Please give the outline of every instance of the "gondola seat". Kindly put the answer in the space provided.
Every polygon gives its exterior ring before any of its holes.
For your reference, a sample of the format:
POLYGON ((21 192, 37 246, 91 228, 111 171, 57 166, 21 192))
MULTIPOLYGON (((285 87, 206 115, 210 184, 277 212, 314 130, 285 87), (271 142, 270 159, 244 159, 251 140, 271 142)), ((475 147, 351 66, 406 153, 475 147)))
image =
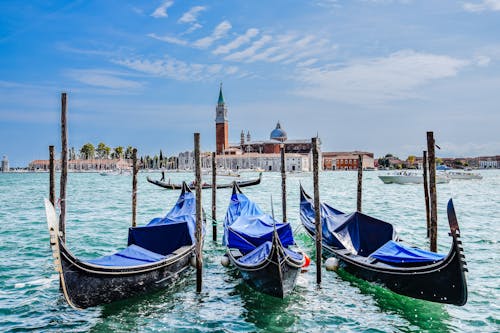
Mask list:
POLYGON ((150 251, 139 246, 133 244, 118 252, 114 254, 106 256, 101 257, 96 259, 88 260, 86 262, 94 265, 105 266, 116 266, 120 267, 135 266, 143 265, 162 260, 167 256, 150 251))
POLYGON ((443 260, 445 255, 427 251, 412 247, 407 246, 399 242, 397 242, 390 240, 381 247, 372 253, 369 257, 388 264, 409 265, 413 265, 421 263, 426 264, 443 260))

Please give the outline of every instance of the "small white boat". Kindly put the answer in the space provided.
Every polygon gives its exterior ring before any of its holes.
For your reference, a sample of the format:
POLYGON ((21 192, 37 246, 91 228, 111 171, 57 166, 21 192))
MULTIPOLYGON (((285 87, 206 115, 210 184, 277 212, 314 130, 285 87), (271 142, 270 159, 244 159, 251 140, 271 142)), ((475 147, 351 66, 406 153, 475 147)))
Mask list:
POLYGON ((468 180, 473 179, 481 179, 483 178, 480 174, 476 173, 460 171, 447 171, 447 174, 450 179, 468 180))
MULTIPOLYGON (((422 174, 420 173, 409 171, 401 171, 391 174, 383 175, 379 175, 379 177, 384 183, 389 184, 393 183, 400 184, 422 184, 424 179, 422 174)), ((440 173, 436 173, 436 183, 450 183, 450 178, 446 174, 440 173)))

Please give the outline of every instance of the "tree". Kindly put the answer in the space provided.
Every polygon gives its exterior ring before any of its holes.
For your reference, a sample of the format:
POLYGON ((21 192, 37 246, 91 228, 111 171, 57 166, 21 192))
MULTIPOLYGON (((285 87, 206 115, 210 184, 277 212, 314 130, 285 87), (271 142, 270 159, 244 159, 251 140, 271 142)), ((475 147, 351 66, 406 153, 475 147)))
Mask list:
POLYGON ((443 162, 443 160, 441 158, 437 157, 436 156, 435 161, 437 165, 441 165, 443 162))
POLYGON ((95 149, 92 143, 87 143, 83 145, 80 150, 81 158, 86 159, 93 159, 95 155, 95 149))
POLYGON ((125 152, 125 159, 131 159, 132 157, 133 151, 133 147, 129 146, 128 146, 125 152))
POLYGON ((109 158, 110 151, 111 149, 105 143, 101 142, 98 145, 97 150, 96 150, 98 158, 102 159, 106 159, 109 158))
POLYGON ((162 150, 160 150, 159 159, 159 167, 162 168, 163 162, 164 161, 163 158, 162 150))
POLYGON ((119 147, 115 147, 113 153, 113 157, 117 159, 121 159, 123 156, 123 147, 121 146, 117 146, 119 147))

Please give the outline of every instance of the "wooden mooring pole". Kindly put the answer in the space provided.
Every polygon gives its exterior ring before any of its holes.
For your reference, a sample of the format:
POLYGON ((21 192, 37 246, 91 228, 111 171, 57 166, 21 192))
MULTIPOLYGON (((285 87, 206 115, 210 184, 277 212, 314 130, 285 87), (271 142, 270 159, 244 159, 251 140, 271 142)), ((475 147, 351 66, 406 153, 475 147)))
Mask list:
POLYGON ((285 149, 284 144, 281 144, 280 148, 281 162, 281 168, 282 188, 282 214, 283 222, 287 222, 287 216, 286 209, 287 211, 286 202, 286 175, 285 154, 285 149))
POLYGON ((49 145, 49 174, 50 172, 49 181, 49 199, 53 206, 54 204, 55 206, 55 153, 55 149, 53 145, 49 145))
POLYGON ((423 151, 423 159, 422 163, 423 167, 423 175, 424 181, 423 179, 424 190, 425 204, 426 214, 426 218, 427 238, 431 237, 430 236, 430 227, 431 223, 430 210, 429 195, 428 172, 427 151, 423 151))
POLYGON ((217 240, 217 229, 216 210, 216 169, 217 171, 216 164, 216 152, 212 152, 212 229, 213 241, 216 242, 217 240))
POLYGON ((428 159, 429 175, 429 183, 430 205, 430 250, 437 253, 437 203, 436 180, 436 174, 435 151, 435 141, 433 136, 433 132, 427 132, 428 159))
POLYGON ((203 261, 202 254, 202 246, 203 242, 202 237, 202 212, 201 197, 202 193, 201 172, 200 145, 200 133, 194 133, 195 174, 196 190, 196 234, 195 232, 196 240, 196 291, 199 293, 202 289, 202 265, 203 261))
POLYGON ((59 229, 61 236, 63 242, 65 242, 65 226, 66 204, 66 189, 68 166, 68 155, 67 138, 68 134, 67 127, 67 94, 62 92, 61 97, 61 143, 62 147, 61 156, 61 166, 60 189, 60 208, 59 225, 59 229))
POLYGON ((312 138, 313 158, 313 173, 314 195, 315 222, 316 240, 316 275, 317 285, 321 284, 321 274, 322 252, 322 229, 320 211, 319 184, 319 161, 318 163, 319 156, 317 138, 312 138))
POLYGON ((358 155, 358 173, 357 192, 357 210, 358 212, 362 212, 362 189, 363 169, 363 157, 362 155, 358 155))
POLYGON ((136 222, 137 202, 137 175, 138 171, 137 160, 137 150, 135 147, 132 152, 133 167, 132 190, 132 227, 136 227, 136 222))

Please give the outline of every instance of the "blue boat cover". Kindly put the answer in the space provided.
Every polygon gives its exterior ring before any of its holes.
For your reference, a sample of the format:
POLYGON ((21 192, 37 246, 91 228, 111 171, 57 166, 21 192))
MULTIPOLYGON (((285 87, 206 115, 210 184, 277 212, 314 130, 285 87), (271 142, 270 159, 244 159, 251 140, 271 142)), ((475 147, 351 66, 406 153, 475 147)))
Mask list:
MULTIPOLYGON (((401 243, 395 241, 398 237, 392 225, 388 223, 358 212, 347 214, 341 212, 331 207, 326 204, 322 203, 320 210, 322 222, 323 242, 334 248, 343 249, 347 249, 354 254, 366 257, 375 258, 383 262, 395 264, 426 262, 432 262, 441 260, 446 256, 444 255, 406 246, 401 243)), ((304 225, 308 230, 314 232, 315 228, 315 214, 312 199, 302 191, 301 200, 301 218, 304 225)))
MULTIPOLYGON (((358 212, 347 214, 340 211, 322 202, 320 206, 320 211, 322 223, 323 242, 334 248, 343 249, 347 249, 355 254, 366 257, 389 241, 398 238, 392 225, 388 223, 358 212)), ((301 196, 301 215, 304 226, 314 233, 315 227, 315 214, 312 199, 307 197, 304 192, 301 196)))
POLYGON ((371 257, 387 263, 396 263, 400 264, 407 263, 421 263, 436 262, 441 260, 446 256, 441 254, 440 254, 406 246, 398 242, 393 241, 389 241, 369 256, 371 257))
POLYGON ((223 244, 231 248, 237 248, 244 254, 251 252, 266 242, 271 242, 275 226, 280 240, 284 247, 294 244, 294 241, 291 227, 289 223, 278 222, 269 215, 264 213, 256 204, 248 199, 244 194, 238 193, 232 195, 230 204, 227 211, 224 223, 225 231, 224 233, 223 244))
POLYGON ((143 248, 136 245, 131 245, 126 248, 114 254, 102 257, 95 259, 85 261, 94 265, 107 266, 118 266, 122 267, 129 266, 135 266, 147 264, 158 261, 162 260, 165 256, 147 250, 143 248))
POLYGON ((87 262, 98 265, 111 266, 131 266, 142 265, 146 263, 161 260, 182 246, 195 244, 196 204, 194 195, 191 191, 182 192, 173 208, 162 218, 155 218, 146 225, 142 226, 129 228, 128 243, 128 247, 114 254, 91 260, 87 260, 87 262))
POLYGON ((238 262, 244 265, 257 265, 265 261, 269 255, 271 251, 272 247, 272 242, 268 241, 266 241, 258 247, 256 248, 252 251, 238 259, 238 262))

